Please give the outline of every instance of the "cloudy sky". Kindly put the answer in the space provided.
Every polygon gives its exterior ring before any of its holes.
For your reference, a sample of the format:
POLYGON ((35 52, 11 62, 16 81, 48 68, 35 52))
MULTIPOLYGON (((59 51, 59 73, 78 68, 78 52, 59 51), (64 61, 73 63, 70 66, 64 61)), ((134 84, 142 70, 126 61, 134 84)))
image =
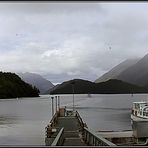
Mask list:
POLYGON ((75 78, 80 78, 93 81, 112 68, 128 58, 141 57, 148 53, 148 3, 132 2, 109 2, 80 2, 38 2, 0 2, 0 71, 23 72, 31 72, 40 74, 49 80, 53 83, 58 83, 75 78))

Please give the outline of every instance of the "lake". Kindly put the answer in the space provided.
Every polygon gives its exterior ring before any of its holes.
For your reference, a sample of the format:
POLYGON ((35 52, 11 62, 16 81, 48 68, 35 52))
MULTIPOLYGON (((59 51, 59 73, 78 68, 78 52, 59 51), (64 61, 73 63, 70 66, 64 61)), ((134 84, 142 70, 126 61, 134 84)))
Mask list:
MULTIPOLYGON (((45 145, 45 128, 51 119, 51 100, 50 95, 42 95, 37 98, 20 98, 19 100, 15 99, 0 99, 0 145, 8 146, 11 145, 22 145, 26 146, 28 145, 37 146, 41 146, 45 145)), ((127 130, 131 130, 131 124, 130 117, 132 102, 137 101, 148 100, 148 94, 135 94, 132 96, 129 94, 115 94, 111 95, 101 94, 94 94, 89 97, 85 94, 81 95, 74 95, 74 100, 75 108, 80 114, 83 119, 83 121, 87 123, 88 127, 89 128, 95 131, 106 130, 112 130, 116 131, 127 130)), ((67 106, 72 109, 72 105, 73 95, 60 95, 60 106, 67 106)))

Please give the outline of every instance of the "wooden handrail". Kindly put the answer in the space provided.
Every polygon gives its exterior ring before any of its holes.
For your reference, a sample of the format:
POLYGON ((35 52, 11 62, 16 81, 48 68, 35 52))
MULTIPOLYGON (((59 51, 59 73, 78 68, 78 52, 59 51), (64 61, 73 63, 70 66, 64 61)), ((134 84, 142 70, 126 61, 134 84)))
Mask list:
POLYGON ((79 113, 76 111, 76 115, 82 128, 84 128, 84 124, 82 118, 81 118, 79 113))
POLYGON ((56 137, 52 143, 51 146, 55 146, 62 145, 64 139, 63 136, 64 131, 64 127, 62 128, 61 129, 56 137))
POLYGON ((50 122, 50 125, 51 127, 55 125, 56 122, 59 115, 59 112, 57 111, 52 118, 50 122))
POLYGON ((97 145, 102 146, 117 146, 115 144, 109 141, 101 136, 98 135, 93 131, 85 127, 84 128, 84 139, 86 142, 87 143, 90 145, 97 146, 97 145))
POLYGON ((52 118, 47 126, 45 127, 45 131, 46 137, 50 137, 52 132, 52 129, 55 125, 58 119, 59 113, 58 111, 57 111, 52 118))

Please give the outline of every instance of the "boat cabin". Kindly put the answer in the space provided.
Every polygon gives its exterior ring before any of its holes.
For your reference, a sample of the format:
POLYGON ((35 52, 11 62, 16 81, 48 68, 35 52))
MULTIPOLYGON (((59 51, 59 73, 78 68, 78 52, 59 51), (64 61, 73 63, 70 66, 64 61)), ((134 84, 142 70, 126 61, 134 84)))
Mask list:
POLYGON ((144 101, 146 102, 142 101, 144 102, 133 102, 132 113, 133 115, 139 117, 148 119, 148 102, 144 101))

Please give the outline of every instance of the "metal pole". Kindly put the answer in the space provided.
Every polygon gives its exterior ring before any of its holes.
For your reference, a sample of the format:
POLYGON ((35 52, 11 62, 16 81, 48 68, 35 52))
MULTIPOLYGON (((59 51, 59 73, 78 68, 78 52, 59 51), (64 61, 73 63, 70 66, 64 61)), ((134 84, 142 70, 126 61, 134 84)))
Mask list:
POLYGON ((55 96, 56 100, 56 113, 57 111, 57 96, 55 96))
POLYGON ((58 110, 60 107, 60 96, 58 96, 58 110))
POLYGON ((54 115, 54 102, 53 101, 54 97, 51 97, 52 101, 52 118, 54 115))
POLYGON ((73 112, 74 110, 74 89, 73 85, 75 84, 72 84, 73 96, 73 112))

